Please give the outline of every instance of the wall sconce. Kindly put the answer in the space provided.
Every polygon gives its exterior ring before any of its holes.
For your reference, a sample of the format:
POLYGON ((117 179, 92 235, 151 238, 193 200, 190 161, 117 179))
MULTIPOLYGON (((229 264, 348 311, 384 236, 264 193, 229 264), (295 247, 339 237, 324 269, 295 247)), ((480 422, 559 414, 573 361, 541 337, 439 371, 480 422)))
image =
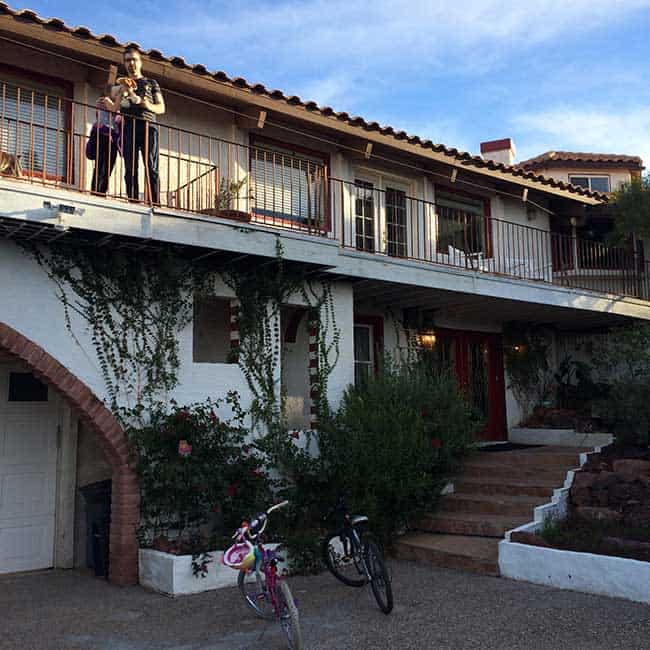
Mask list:
POLYGON ((431 349, 435 346, 436 342, 436 336, 434 332, 426 332, 420 334, 418 338, 419 338, 419 343, 422 347, 427 349, 431 349))
POLYGON ((578 222, 578 218, 573 216, 571 216, 569 221, 571 226, 573 227, 577 226, 578 222))

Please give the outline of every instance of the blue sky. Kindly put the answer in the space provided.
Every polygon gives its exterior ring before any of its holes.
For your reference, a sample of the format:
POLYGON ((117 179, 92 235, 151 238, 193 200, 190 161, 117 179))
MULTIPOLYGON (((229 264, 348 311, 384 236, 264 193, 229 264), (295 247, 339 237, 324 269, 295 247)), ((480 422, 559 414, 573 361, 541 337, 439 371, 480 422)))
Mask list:
POLYGON ((538 0, 534 3, 511 0, 373 0, 287 0, 239 2, 176 0, 82 3, 71 0, 30 0, 28 5, 11 2, 12 8, 30 8, 47 17, 58 16, 70 25, 79 25, 176 56, 295 95, 478 154, 480 141, 512 136, 520 160, 550 149, 561 149, 642 155, 650 167, 650 72, 647 42, 650 31, 650 0, 538 0))

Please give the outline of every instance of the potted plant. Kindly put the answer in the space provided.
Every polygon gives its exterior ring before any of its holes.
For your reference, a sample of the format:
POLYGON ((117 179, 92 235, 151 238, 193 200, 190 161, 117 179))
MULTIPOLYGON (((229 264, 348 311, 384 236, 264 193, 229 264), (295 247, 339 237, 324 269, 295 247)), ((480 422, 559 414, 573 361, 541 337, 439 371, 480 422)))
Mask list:
POLYGON ((251 219, 251 212, 237 209, 239 203, 247 198, 250 201, 254 197, 249 193, 247 197, 240 197, 240 194, 248 181, 248 177, 246 176, 238 181, 231 180, 224 177, 220 179, 219 190, 215 198, 215 207, 208 209, 203 212, 212 216, 216 216, 242 222, 249 222, 251 219))

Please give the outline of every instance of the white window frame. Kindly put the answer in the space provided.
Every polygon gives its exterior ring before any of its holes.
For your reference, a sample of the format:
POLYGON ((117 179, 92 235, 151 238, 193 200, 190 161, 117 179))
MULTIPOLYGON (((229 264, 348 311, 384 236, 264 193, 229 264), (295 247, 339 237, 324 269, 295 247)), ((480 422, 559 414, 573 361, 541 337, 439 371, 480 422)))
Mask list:
POLYGON ((593 179, 607 179, 608 187, 607 193, 612 191, 611 186, 612 188, 611 180, 610 176, 606 174, 587 174, 575 173, 569 175, 569 183, 575 184, 573 179, 587 179, 588 183, 588 189, 593 191, 597 191, 601 192, 603 190, 593 190, 591 185, 593 179))
POLYGON ((357 359, 357 349, 355 344, 353 352, 354 354, 354 367, 355 385, 356 383, 357 367, 362 365, 368 367, 369 375, 370 376, 374 373, 375 363, 375 352, 374 348, 375 346, 373 325, 365 323, 355 323, 353 325, 353 333, 357 328, 367 330, 368 334, 369 354, 369 361, 357 359))
MULTIPOLYGON (((409 199, 414 196, 415 180, 391 174, 382 173, 360 166, 353 168, 353 178, 352 185, 356 200, 356 182, 361 181, 373 184, 373 190, 377 190, 380 197, 383 193, 384 198, 378 206, 375 200, 375 208, 378 216, 375 231, 375 252, 388 256, 388 238, 385 193, 387 188, 404 192, 406 196, 406 229, 405 256, 409 258, 412 254, 411 246, 412 216, 409 199)), ((356 201, 352 201, 352 227, 353 241, 356 242, 356 201)), ((398 260, 400 256, 395 256, 398 260)))

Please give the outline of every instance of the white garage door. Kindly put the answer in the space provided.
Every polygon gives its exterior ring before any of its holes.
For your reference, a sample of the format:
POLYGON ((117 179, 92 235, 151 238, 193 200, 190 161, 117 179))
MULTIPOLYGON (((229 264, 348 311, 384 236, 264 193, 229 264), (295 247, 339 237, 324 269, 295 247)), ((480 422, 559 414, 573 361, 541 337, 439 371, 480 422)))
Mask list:
POLYGON ((0 365, 0 573, 47 568, 53 566, 57 447, 58 401, 55 392, 40 383, 27 371, 14 367, 0 365))

